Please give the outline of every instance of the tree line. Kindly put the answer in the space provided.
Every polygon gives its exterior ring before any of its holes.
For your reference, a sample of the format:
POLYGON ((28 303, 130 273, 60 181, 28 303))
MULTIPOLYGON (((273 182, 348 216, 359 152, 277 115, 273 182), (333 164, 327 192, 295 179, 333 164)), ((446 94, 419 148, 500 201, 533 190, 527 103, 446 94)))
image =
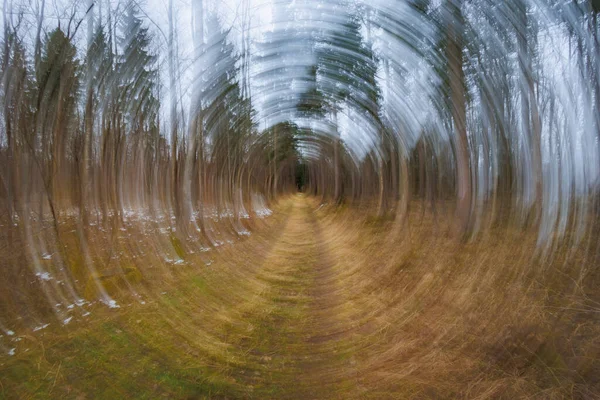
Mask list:
MULTIPOLYGON (((409 1, 364 3, 350 0, 332 2, 309 18, 335 22, 312 27, 308 33, 292 27, 277 28, 253 42, 250 1, 241 2, 241 45, 232 39, 231 28, 225 28, 220 17, 201 0, 192 2, 194 51, 188 101, 184 101, 176 13, 172 0, 168 4, 168 27, 154 31, 141 5, 135 1, 99 2, 91 1, 46 32, 46 0, 37 2, 33 39, 23 37, 23 10, 7 0, 3 9, 2 87, 1 198, 9 220, 51 217, 55 224, 62 214, 77 211, 84 227, 91 215, 100 215, 103 221, 118 221, 125 209, 143 208, 151 213, 172 212, 179 224, 199 212, 201 227, 206 207, 231 208, 236 216, 251 200, 251 192, 259 192, 270 198, 298 187, 336 203, 368 201, 380 216, 394 214, 400 224, 413 197, 424 199, 434 209, 439 199, 453 198, 457 233, 465 236, 479 228, 484 210, 511 210, 524 224, 538 227, 546 237, 555 225, 566 228, 575 208, 587 207, 583 198, 595 191, 598 177, 597 112, 600 89, 598 76, 597 4, 593 2, 569 5, 522 0, 499 4, 483 0, 409 1), (268 125, 256 116, 282 107, 284 97, 272 96, 272 103, 257 109, 256 97, 274 88, 277 71, 256 75, 251 66, 265 64, 282 55, 281 50, 301 40, 312 63, 302 67, 303 87, 295 90, 287 119, 268 125), (341 119, 350 119, 371 138, 360 157, 344 137, 354 135, 352 128, 342 133, 341 119), (549 42, 565 41, 571 60, 556 71, 546 66, 549 42), (562 75, 581 86, 571 93, 555 88, 562 75), (327 132, 302 124, 298 120, 326 121, 327 132), (76 43, 76 32, 87 26, 86 43, 76 43), (415 116, 423 108, 426 118, 415 116)), ((276 4, 275 21, 284 17, 292 2, 276 4)), ((307 7, 320 2, 305 0, 307 7)))

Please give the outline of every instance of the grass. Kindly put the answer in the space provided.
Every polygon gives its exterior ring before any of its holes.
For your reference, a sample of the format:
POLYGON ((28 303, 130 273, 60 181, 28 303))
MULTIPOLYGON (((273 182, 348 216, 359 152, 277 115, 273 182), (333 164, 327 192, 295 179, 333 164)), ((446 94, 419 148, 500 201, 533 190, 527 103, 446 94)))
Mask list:
MULTIPOLYGON (((171 232, 139 241, 143 230, 133 225, 112 250, 120 253, 120 264, 113 260, 97 273, 101 283, 118 282, 110 292, 122 307, 113 310, 97 303, 83 308, 92 314, 78 317, 66 326, 54 320, 44 331, 16 330, 19 342, 2 337, 2 346, 18 346, 16 356, 0 358, 0 395, 4 398, 171 398, 190 399, 213 398, 358 398, 362 399, 419 398, 592 398, 600 393, 600 323, 597 311, 598 281, 578 277, 596 261, 590 254, 559 247, 550 259, 535 259, 535 236, 507 226, 495 228, 473 243, 459 243, 448 233, 451 221, 437 220, 416 204, 404 228, 398 231, 392 218, 378 218, 349 205, 333 211, 302 195, 282 199, 273 217, 256 225, 251 237, 216 251, 203 253, 171 232), (163 255, 185 259, 184 265, 164 263, 163 255)), ((93 238, 93 259, 109 259, 103 247, 110 242, 93 238)))

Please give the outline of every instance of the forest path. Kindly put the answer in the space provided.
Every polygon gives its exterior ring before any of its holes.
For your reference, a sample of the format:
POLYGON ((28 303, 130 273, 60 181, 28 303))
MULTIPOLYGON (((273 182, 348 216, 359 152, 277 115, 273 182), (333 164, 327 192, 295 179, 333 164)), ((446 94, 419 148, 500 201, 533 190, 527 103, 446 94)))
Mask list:
POLYGON ((106 399, 125 398, 222 399, 340 399, 365 398, 364 380, 357 372, 362 355, 359 344, 361 332, 356 329, 356 315, 350 307, 357 288, 348 278, 358 250, 343 235, 345 227, 331 222, 330 214, 318 211, 319 200, 299 194, 281 199, 272 217, 250 237, 216 253, 186 254, 186 263, 170 270, 168 266, 155 272, 156 285, 140 292, 144 302, 119 300, 122 307, 115 309, 97 305, 84 323, 48 324, 41 334, 23 336, 22 352, 8 359, 0 359, 0 398, 69 398, 106 399), (208 256, 213 262, 206 264, 208 256))
POLYGON ((352 349, 345 337, 344 324, 339 312, 340 303, 336 296, 337 291, 332 253, 324 240, 321 227, 314 215, 314 205, 304 196, 298 195, 291 199, 293 203, 284 227, 278 239, 265 258, 257 279, 265 283, 265 290, 260 293, 265 308, 257 307, 246 318, 254 323, 255 328, 250 336, 242 341, 239 350, 248 355, 247 361, 252 370, 244 371, 242 378, 233 376, 237 381, 241 381, 248 396, 255 398, 338 398, 344 390, 353 387, 350 378, 353 364, 352 349))

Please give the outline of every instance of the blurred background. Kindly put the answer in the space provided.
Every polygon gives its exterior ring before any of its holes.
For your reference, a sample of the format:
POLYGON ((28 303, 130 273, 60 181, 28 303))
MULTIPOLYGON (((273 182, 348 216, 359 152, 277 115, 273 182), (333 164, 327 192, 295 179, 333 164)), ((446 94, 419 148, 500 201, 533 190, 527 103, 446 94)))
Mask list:
POLYGON ((0 84, 0 398, 361 398, 397 399, 600 398, 600 222, 600 49, 597 1, 485 0, 3 0, 0 84))

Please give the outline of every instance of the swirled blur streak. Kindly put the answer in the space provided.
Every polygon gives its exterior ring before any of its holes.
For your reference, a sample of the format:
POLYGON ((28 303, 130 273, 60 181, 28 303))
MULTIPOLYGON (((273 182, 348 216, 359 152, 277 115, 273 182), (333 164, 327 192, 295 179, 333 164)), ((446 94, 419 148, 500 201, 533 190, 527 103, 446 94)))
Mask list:
POLYGON ((600 51, 598 14, 600 2, 592 0, 3 0, 0 86, 0 398, 363 399, 600 399, 600 51))

